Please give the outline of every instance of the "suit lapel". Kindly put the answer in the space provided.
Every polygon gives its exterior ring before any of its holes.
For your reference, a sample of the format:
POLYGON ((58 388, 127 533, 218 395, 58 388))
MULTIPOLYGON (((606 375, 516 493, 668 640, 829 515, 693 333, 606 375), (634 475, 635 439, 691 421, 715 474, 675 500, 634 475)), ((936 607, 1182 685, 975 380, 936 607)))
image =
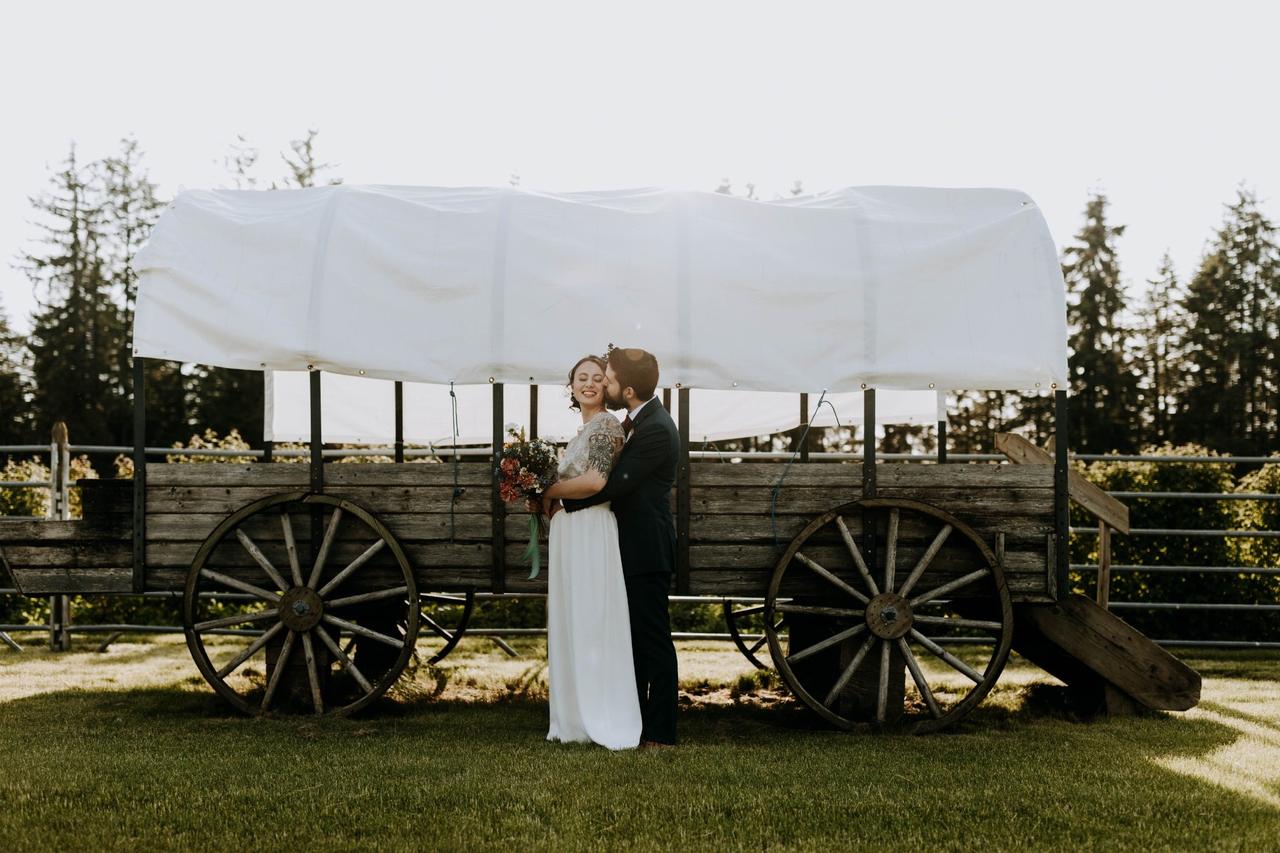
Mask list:
POLYGON ((656 397, 642 405, 636 415, 632 419, 632 430, 630 434, 624 442, 622 452, 625 452, 628 446, 632 443, 637 431, 640 427, 642 423, 646 421, 651 414, 655 404, 656 397))

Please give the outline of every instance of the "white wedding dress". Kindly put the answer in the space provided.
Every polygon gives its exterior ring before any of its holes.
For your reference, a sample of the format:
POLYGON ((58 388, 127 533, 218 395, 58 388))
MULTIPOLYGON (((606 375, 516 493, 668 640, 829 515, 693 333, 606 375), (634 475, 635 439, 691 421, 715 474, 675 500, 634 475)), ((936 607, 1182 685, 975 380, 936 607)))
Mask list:
MULTIPOLYGON (((548 667, 550 722, 547 740, 566 742, 594 742, 613 750, 638 747, 642 726, 631 645, 627 595, 619 551, 617 524, 608 502, 571 513, 558 511, 550 522, 548 578, 548 667)), ((558 469, 560 479, 570 479, 587 472, 595 454, 595 465, 611 467, 625 438, 620 423, 610 412, 601 412, 585 425, 567 447, 558 469)))

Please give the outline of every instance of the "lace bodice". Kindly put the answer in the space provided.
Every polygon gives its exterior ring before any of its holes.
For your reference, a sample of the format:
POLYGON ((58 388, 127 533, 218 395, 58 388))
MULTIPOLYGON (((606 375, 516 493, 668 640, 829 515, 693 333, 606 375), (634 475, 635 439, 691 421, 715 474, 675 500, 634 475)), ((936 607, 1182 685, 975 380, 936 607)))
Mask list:
POLYGON ((558 472, 559 479, 566 480, 583 475, 591 468, 598 470, 604 477, 608 476, 624 442, 624 434, 621 423, 608 410, 598 414, 582 427, 577 436, 569 442, 559 463, 558 472))

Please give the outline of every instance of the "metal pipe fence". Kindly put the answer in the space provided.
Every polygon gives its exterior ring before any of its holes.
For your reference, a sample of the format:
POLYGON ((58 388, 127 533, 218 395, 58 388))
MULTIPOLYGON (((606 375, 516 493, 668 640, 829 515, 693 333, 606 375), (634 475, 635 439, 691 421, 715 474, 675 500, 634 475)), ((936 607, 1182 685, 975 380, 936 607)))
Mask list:
MULTIPOLYGON (((49 622, 38 625, 0 625, 0 632, 50 632, 51 638, 77 633, 169 633, 182 631, 178 626, 76 625, 56 620, 57 607, 52 608, 49 622)), ((1115 601, 1108 605, 1117 610, 1174 611, 1211 611, 1241 613, 1273 613, 1280 610, 1280 604, 1207 602, 1115 601)), ((1238 464, 1280 463, 1280 457, 1075 454, 1073 458, 1083 461, 1238 464)), ((1112 564, 1110 572, 1174 574, 1248 574, 1264 576, 1280 576, 1280 566, 1271 567, 1112 564)), ((1280 494, 1254 493, 1164 492, 1109 491, 1117 499, 1257 501, 1280 502, 1280 494)), ((1141 528, 1131 530, 1128 535, 1146 537, 1179 537, 1280 539, 1280 531, 1141 528)), ((0 481, 0 487, 58 489, 58 473, 65 479, 66 465, 58 466, 58 445, 0 445, 0 454, 50 453, 53 469, 63 468, 46 481, 0 481)), ((691 451, 691 458, 742 462, 787 461, 797 457, 792 451, 691 451)), ((445 461, 466 457, 490 457, 489 445, 461 447, 404 448, 404 456, 416 458, 432 457, 445 461)), ((265 454, 262 450, 147 448, 146 453, 153 456, 200 456, 259 459, 265 454)), ((1242 640, 1167 640, 1155 640, 1162 645, 1211 648, 1263 649, 1280 648, 1280 642, 1242 640)), ((326 458, 361 456, 393 456, 394 448, 388 446, 322 450, 326 458)), ((64 444, 61 449, 64 460, 68 453, 129 453, 130 447, 64 444)), ((474 628, 465 633, 477 636, 519 636, 544 629, 474 628)), ((810 452, 809 461, 863 461, 862 453, 810 452)), ((1003 462, 1003 454, 966 454, 948 453, 949 462, 1003 462)), ((937 457, 906 453, 877 453, 878 460, 936 463, 937 457)), ((275 458, 307 458, 310 450, 295 448, 274 449, 275 458)), ((476 594, 477 599, 542 597, 541 593, 476 594)), ((701 633, 675 636, 685 639, 730 640, 731 634, 701 633)), ((724 598, 673 596, 672 601, 718 604, 724 598)), ((1098 573, 1099 565, 1076 563, 1069 568, 1080 573, 1098 573)), ((1071 534, 1097 536, 1101 532, 1095 527, 1071 527, 1071 534)), ((142 593, 145 598, 180 599, 176 592, 142 593)), ((223 599, 252 598, 233 594, 211 594, 223 599)), ((948 638, 952 642, 978 641, 982 638, 948 638)), ((14 589, 0 589, 0 595, 17 594, 14 589)), ((256 634, 228 629, 225 634, 256 634)), ((758 602, 763 600, 742 598, 738 602, 758 602)), ((59 511, 65 516, 65 499, 59 511)))

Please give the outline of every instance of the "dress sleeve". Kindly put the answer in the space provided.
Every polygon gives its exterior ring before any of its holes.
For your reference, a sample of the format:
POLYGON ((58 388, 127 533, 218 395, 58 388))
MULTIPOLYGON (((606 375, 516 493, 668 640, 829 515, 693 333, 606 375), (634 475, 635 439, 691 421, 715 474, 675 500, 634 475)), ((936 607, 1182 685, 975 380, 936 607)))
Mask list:
POLYGON ((604 478, 608 478, 623 444, 624 434, 621 425, 613 415, 606 412, 595 418, 588 427, 589 433, 587 437, 587 468, 596 470, 604 478))

